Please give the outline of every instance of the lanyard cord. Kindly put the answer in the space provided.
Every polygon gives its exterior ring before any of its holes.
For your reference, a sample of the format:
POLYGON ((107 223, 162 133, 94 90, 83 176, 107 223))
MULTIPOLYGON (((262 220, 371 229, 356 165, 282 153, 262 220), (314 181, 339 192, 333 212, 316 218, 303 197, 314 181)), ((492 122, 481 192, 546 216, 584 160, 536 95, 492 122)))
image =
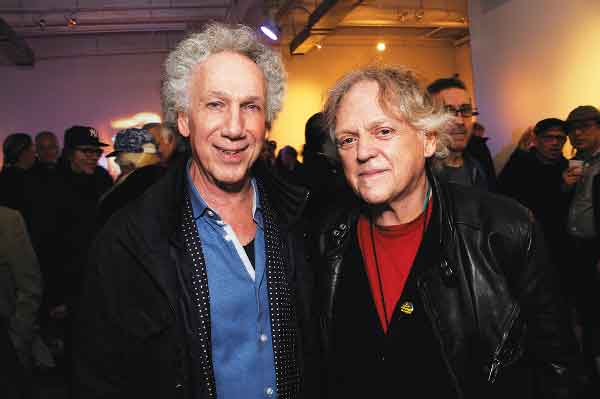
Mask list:
MULTIPOLYGON (((382 280, 379 266, 374 237, 374 233, 373 220, 371 216, 370 221, 370 235, 377 276, 378 280, 378 284, 380 292, 382 305, 383 309, 384 319, 386 327, 389 326, 389 319, 386 306, 382 280)), ((426 211, 431 194, 431 187, 428 185, 427 193, 424 199, 422 213, 427 212, 426 211)), ((423 219, 424 219, 423 226, 421 241, 423 241, 423 239, 427 222, 427 214, 425 213, 423 219)))

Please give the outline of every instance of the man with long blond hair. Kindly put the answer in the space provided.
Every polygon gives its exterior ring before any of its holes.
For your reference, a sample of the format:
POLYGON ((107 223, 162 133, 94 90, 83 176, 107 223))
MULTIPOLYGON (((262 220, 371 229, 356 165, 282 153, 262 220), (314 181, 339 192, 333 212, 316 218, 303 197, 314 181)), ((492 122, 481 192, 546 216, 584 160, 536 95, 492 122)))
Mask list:
POLYGON ((329 131, 336 145, 346 178, 357 196, 355 205, 332 213, 322 230, 320 240, 324 264, 322 328, 328 368, 327 383, 328 398, 371 398, 415 396, 423 398, 568 398, 569 369, 576 348, 555 286, 554 269, 548 259, 538 227, 527 210, 511 200, 468 187, 440 182, 430 170, 447 154, 448 134, 453 116, 429 95, 413 72, 395 67, 370 67, 346 74, 331 90, 324 111, 329 131))

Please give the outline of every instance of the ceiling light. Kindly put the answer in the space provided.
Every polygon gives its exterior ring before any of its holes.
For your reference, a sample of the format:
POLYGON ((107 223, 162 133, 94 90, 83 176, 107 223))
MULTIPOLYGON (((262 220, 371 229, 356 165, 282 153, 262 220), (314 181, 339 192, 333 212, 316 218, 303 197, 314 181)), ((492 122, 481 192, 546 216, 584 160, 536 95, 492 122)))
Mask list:
POLYGON ((386 50, 386 46, 384 42, 381 41, 377 43, 376 47, 377 51, 382 52, 386 50))
POLYGON ((67 27, 70 28, 74 28, 76 27, 78 23, 76 19, 74 17, 70 17, 68 18, 67 19, 67 27))
POLYGON ((318 44, 314 45, 318 48, 316 49, 320 49, 318 50, 322 49, 322 45, 320 44, 318 44))
POLYGON ((270 39, 276 42, 279 38, 280 33, 280 29, 270 20, 268 20, 259 26, 262 33, 268 37, 270 39))

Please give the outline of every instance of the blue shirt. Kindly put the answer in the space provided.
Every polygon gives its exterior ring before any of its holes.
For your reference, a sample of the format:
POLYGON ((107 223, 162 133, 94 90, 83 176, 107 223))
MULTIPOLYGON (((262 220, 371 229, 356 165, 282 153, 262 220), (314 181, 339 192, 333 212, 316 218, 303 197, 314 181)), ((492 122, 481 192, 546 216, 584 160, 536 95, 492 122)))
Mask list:
POLYGON ((208 207, 193 183, 188 169, 188 189, 205 260, 210 297, 211 339, 213 366, 218 398, 277 398, 275 370, 266 275, 265 248, 263 220, 256 183, 253 178, 251 182, 254 195, 252 211, 256 229, 256 235, 254 240, 255 264, 253 268, 243 248, 231 227, 223 222, 217 213, 208 207))

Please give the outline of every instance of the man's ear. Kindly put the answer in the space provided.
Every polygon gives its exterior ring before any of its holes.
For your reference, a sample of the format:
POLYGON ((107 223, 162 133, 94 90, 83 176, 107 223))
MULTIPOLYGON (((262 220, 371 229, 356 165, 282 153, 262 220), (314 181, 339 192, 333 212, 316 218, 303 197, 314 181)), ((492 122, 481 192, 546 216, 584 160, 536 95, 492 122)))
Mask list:
POLYGON ((426 132, 428 133, 424 133, 424 158, 428 158, 434 155, 436 150, 437 142, 437 133, 435 132, 426 132))
POLYGON ((177 115, 177 121, 178 129, 182 136, 189 138, 190 134, 189 123, 189 119, 187 114, 183 112, 178 112, 177 115))

